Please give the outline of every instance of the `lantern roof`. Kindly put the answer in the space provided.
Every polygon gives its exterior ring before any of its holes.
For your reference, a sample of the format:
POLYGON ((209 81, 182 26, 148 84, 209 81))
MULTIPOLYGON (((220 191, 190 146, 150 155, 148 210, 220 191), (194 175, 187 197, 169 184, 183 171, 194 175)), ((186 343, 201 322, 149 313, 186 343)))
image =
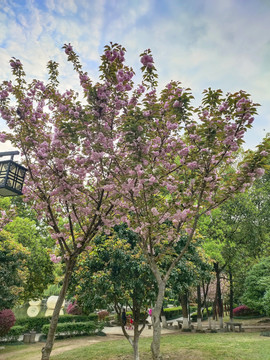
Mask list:
POLYGON ((0 196, 11 196, 22 195, 22 189, 24 181, 25 176, 27 169, 13 160, 14 155, 18 155, 20 153, 17 151, 11 151, 9 152, 4 152, 0 153, 0 157, 5 156, 11 156, 11 159, 2 161, 0 161, 0 196))

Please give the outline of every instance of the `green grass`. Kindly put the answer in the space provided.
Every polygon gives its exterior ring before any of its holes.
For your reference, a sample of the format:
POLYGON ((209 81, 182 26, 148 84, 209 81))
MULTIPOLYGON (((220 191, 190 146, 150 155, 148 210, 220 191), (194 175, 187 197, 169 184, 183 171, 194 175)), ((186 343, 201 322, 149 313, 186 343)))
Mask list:
POLYGON ((16 345, 6 345, 3 343, 1 343, 0 346, 0 348, 3 347, 5 348, 0 350, 0 355, 4 353, 7 353, 19 350, 23 350, 28 348, 28 345, 24 345, 20 344, 16 345))
MULTIPOLYGON (((269 337, 262 336, 258 333, 212 333, 214 334, 179 333, 179 334, 162 335, 161 350, 166 359, 174 360, 182 358, 186 360, 217 360, 269 360, 270 348, 270 344, 269 337)), ((107 341, 73 349, 51 357, 52 360, 133 360, 131 345, 124 339, 121 340, 107 341)), ((26 347, 22 346, 6 346, 6 349, 0 351, 0 359, 4 359, 1 355, 10 353, 13 350, 12 360, 26 359, 36 354, 40 353, 41 346, 37 347, 37 343, 34 348, 33 344, 26 347)), ((142 338, 139 343, 140 347, 140 356, 142 360, 151 360, 150 346, 151 342, 151 338, 142 338)), ((61 344, 59 340, 58 344, 61 344)))
MULTIPOLYGON (((227 359, 234 360, 269 360, 270 348, 270 343, 269 338, 261 336, 257 333, 223 333, 221 334, 190 334, 168 335, 162 337, 161 346, 161 351, 169 359, 176 359, 183 358, 187 359, 216 360, 216 359, 223 360, 227 359)), ((65 354, 52 357, 52 360, 88 360, 92 359, 99 360, 132 359, 132 350, 127 341, 116 341, 97 344, 66 352, 65 354)), ((140 339, 140 351, 141 359, 147 360, 151 358, 150 349, 151 339, 140 339)))

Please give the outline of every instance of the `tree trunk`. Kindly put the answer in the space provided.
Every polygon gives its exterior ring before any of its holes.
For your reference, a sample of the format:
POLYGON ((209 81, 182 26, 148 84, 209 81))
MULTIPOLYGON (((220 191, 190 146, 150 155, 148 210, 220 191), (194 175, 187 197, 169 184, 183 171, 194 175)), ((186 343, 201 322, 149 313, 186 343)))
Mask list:
MULTIPOLYGON (((209 283, 208 281, 206 288, 204 282, 202 282, 202 286, 204 299, 203 302, 206 309, 208 321, 208 329, 211 330, 212 328, 212 316, 209 310, 208 306, 208 302, 207 298, 209 287, 209 283)), ((212 311, 213 313, 213 310, 212 311)))
POLYGON ((134 333, 133 348, 134 360, 138 360, 140 359, 139 356, 139 334, 138 327, 137 323, 134 327, 134 333))
POLYGON ((63 284, 57 301, 56 304, 50 324, 49 332, 47 338, 46 344, 45 345, 42 349, 42 355, 41 360, 48 360, 50 359, 50 355, 53 347, 55 335, 56 330, 58 322, 60 310, 66 295, 73 268, 74 268, 75 263, 74 261, 72 262, 68 262, 66 265, 66 269, 63 284))
POLYGON ((214 263, 214 267, 216 275, 216 294, 218 309, 219 321, 220 327, 222 330, 223 326, 223 301, 221 296, 221 292, 220 275, 219 263, 214 263))
POLYGON ((183 330, 188 329, 189 329, 189 322, 188 305, 188 295, 186 291, 185 293, 181 293, 179 296, 180 301, 182 309, 183 320, 183 324, 182 328, 183 330))
POLYGON ((234 296, 233 279, 231 269, 229 270, 229 274, 230 290, 230 320, 232 323, 233 319, 233 302, 234 296))
POLYGON ((197 285, 197 330, 202 330, 202 321, 201 304, 201 289, 200 285, 197 285))
POLYGON ((152 359, 155 360, 162 360, 162 357, 160 353, 160 339, 161 333, 160 318, 164 297, 165 291, 165 287, 166 283, 163 281, 159 281, 158 284, 158 289, 159 289, 156 303, 154 308, 152 311, 153 334, 153 338, 151 346, 152 355, 152 359))
MULTIPOLYGON (((144 319, 142 327, 139 330, 140 322, 140 316, 141 304, 137 302, 136 295, 135 293, 135 297, 132 298, 133 305, 132 309, 133 315, 133 339, 126 330, 126 328, 122 321, 121 320, 121 325, 123 333, 126 338, 131 345, 133 349, 133 356, 135 360, 139 360, 140 359, 139 354, 139 339, 141 334, 145 327, 146 321, 146 319, 144 319)), ((114 306, 116 312, 120 317, 122 306, 121 308, 117 302, 116 302, 114 306)))

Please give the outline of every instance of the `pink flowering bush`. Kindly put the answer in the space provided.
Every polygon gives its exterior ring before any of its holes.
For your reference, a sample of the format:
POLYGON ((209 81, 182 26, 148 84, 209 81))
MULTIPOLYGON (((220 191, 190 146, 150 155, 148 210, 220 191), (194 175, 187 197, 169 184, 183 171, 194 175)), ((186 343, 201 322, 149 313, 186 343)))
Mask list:
POLYGON ((10 309, 7 309, 0 311, 0 337, 2 337, 6 335, 14 324, 15 324, 16 320, 14 313, 10 309))
POLYGON ((68 305, 66 310, 69 315, 82 315, 82 310, 79 306, 76 301, 73 303, 71 303, 68 305))
POLYGON ((250 315, 254 312, 247 306, 245 305, 241 305, 233 309, 233 315, 236 316, 243 316, 250 315))

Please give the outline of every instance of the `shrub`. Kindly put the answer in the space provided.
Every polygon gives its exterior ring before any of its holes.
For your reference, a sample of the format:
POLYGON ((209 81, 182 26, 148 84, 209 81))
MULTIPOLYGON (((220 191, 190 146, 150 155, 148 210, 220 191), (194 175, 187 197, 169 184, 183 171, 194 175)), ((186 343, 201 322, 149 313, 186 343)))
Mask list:
POLYGON ((104 320, 108 315, 109 317, 109 312, 106 310, 102 310, 97 313, 98 317, 99 322, 100 321, 104 321, 104 320))
POLYGON ((29 331, 34 330, 40 333, 43 326, 43 325, 51 323, 50 322, 51 317, 36 317, 32 318, 25 318, 17 319, 16 322, 16 326, 22 326, 24 327, 26 332, 29 331))
POLYGON ((270 316, 270 288, 269 291, 268 289, 264 295, 262 303, 265 311, 266 315, 270 316))
POLYGON ((66 310, 69 315, 82 315, 82 311, 81 306, 80 308, 76 301, 74 303, 70 303, 67 307, 67 310, 66 310))
MULTIPOLYGON (((41 332, 43 325, 50 324, 51 317, 36 317, 34 318, 23 318, 19 319, 16 321, 16 325, 20 325, 25 327, 26 331, 29 331, 34 330, 38 332, 41 332)), ((59 317, 58 323, 82 322, 92 321, 97 322, 98 318, 97 314, 91 314, 87 316, 85 315, 75 315, 77 316, 69 315, 63 315, 59 317)))
POLYGON ((268 258, 261 259, 259 263, 255 264, 248 273, 244 285, 244 293, 242 297, 243 303, 247 305, 251 309, 257 313, 264 315, 265 313, 264 302, 263 300, 266 293, 270 288, 270 257, 266 257, 268 258))
POLYGON ((179 317, 182 316, 182 307, 180 306, 178 307, 166 308, 165 307, 164 312, 166 319, 167 320, 171 320, 179 317))
POLYGON ((239 306, 234 309, 233 310, 233 315, 236 316, 243 316, 252 315, 253 313, 253 312, 248 306, 244 305, 241 305, 239 306))
MULTIPOLYGON (((193 322, 197 322, 197 311, 195 312, 193 312, 190 317, 191 317, 191 321, 193 322)), ((202 320, 206 320, 207 318, 207 313, 205 309, 204 310, 202 313, 202 320)), ((212 309, 210 306, 208 309, 210 315, 212 315, 212 309)))
MULTIPOLYGON (((88 321, 90 322, 85 322, 63 323, 58 323, 55 335, 58 337, 62 336, 66 337, 70 337, 78 335, 92 335, 99 331, 100 331, 104 328, 103 324, 94 322, 92 321, 88 321)), ((50 325, 44 325, 42 329, 42 333, 46 335, 48 334, 50 325)))
POLYGON ((16 320, 15 316, 12 310, 8 309, 6 309, 1 311, 0 312, 0 337, 2 337, 6 335, 12 327, 15 324, 16 320))
MULTIPOLYGON (((5 337, 5 342, 13 342, 18 341, 19 336, 25 333, 25 327, 21 326, 13 326, 9 331, 7 335, 5 337)), ((2 340, 1 338, 0 340, 2 340)))

